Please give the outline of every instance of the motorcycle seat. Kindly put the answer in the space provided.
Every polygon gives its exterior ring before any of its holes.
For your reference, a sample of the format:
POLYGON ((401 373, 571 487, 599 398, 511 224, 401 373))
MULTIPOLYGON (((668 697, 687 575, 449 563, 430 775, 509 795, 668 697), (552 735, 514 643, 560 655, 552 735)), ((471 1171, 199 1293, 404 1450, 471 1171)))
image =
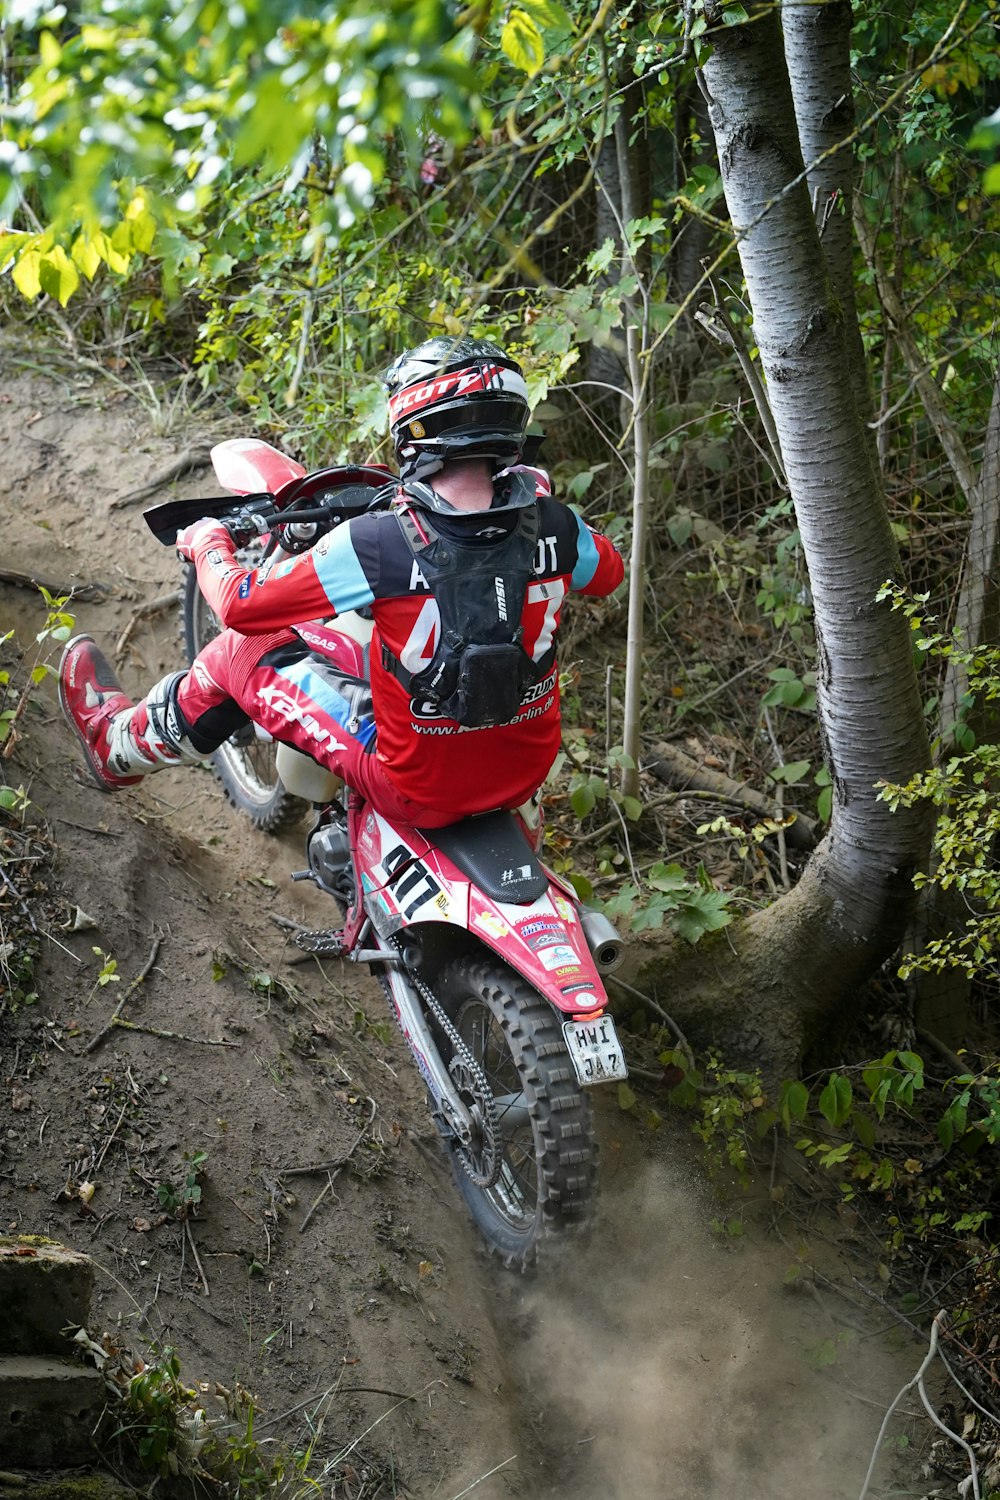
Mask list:
POLYGON ((469 818, 432 830, 421 830, 430 843, 438 848, 485 894, 493 900, 516 905, 529 905, 546 893, 550 881, 511 812, 500 810, 469 818))

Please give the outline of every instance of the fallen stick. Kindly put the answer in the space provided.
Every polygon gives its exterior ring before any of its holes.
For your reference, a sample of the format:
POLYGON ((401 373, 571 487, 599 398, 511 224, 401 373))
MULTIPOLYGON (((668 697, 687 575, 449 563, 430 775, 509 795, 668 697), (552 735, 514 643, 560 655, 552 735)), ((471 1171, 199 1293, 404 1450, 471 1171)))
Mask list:
POLYGON ((120 1016, 114 1016, 109 1024, 107 1030, 118 1028, 133 1032, 146 1034, 160 1039, 171 1040, 178 1040, 197 1045, 215 1046, 237 1048, 243 1044, 225 1039, 202 1038, 129 1021, 120 1016))
POLYGON ((313 1215, 327 1194, 333 1190, 336 1179, 343 1167, 348 1164, 358 1147, 369 1133, 379 1108, 373 1099, 368 1098, 371 1109, 368 1121, 344 1156, 336 1161, 306 1168, 286 1168, 281 1175, 305 1175, 324 1169, 329 1173, 327 1182, 310 1207, 299 1227, 299 1233, 304 1232, 313 1215))
POLYGON ((162 940, 162 933, 156 933, 147 959, 140 972, 130 983, 120 999, 107 1024, 91 1040, 84 1049, 85 1053, 90 1053, 108 1036, 113 1028, 120 1023, 121 1012, 127 1002, 152 969, 157 957, 162 940))
POLYGON ((209 1284, 200 1260, 190 1226, 189 1220, 185 1217, 183 1224, 196 1266, 200 1275, 206 1298, 210 1296, 209 1284))
MULTIPOLYGON (((761 818, 774 819, 776 802, 762 793, 698 762, 674 745, 662 742, 656 745, 654 758, 643 761, 643 768, 665 783, 682 791, 688 789, 716 794, 721 800, 745 807, 761 818)), ((787 843, 801 850, 813 849, 818 839, 818 826, 813 820, 797 812, 794 820, 784 831, 787 843)))
POLYGON ((182 601, 182 594, 180 590, 175 590, 148 601, 137 608, 117 641, 115 648, 115 656, 120 659, 123 655, 132 633, 139 622, 170 607, 180 605, 182 601))
POLYGON ((43 588, 53 597, 70 598, 87 602, 104 598, 109 592, 108 586, 95 582, 74 584, 60 583, 18 570, 0 569, 0 583, 6 583, 12 586, 39 590, 43 588))
POLYGON ((138 502, 152 495, 162 487, 192 470, 206 467, 210 461, 210 451, 208 445, 200 445, 185 451, 163 469, 154 474, 146 484, 111 501, 108 510, 115 510, 138 502))

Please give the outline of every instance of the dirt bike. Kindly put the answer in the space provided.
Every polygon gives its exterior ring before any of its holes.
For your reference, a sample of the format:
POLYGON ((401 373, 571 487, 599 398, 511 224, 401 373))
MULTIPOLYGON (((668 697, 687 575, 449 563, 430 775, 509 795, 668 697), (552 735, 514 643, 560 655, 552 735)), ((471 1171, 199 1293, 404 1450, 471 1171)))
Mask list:
MULTIPOLYGON (((513 812, 494 811, 427 832, 392 821, 304 753, 243 735, 223 747, 216 765, 230 793, 260 827, 272 829, 307 804, 316 810, 306 841, 307 868, 291 878, 311 881, 338 904, 341 921, 327 930, 297 933, 304 950, 368 965, 379 981, 428 1091, 430 1111, 450 1159, 459 1192, 488 1247, 508 1266, 524 1269, 535 1259, 541 1240, 584 1223, 594 1205, 597 1154, 588 1089, 628 1075, 602 980, 622 960, 622 940, 603 913, 582 907, 573 889, 543 865, 513 812)), ((372 467, 341 467, 310 473, 259 439, 220 443, 211 454, 222 487, 243 498, 167 502, 144 513, 158 539, 171 546, 180 527, 208 514, 224 521, 236 539, 257 534, 256 556, 302 551, 333 526, 370 507, 389 472, 372 467)), ((304 631, 310 650, 330 658, 356 691, 356 713, 370 703, 364 656, 372 622, 345 615, 304 631)), ((200 594, 193 597, 189 580, 186 608, 189 652, 199 649, 219 626, 200 594)))

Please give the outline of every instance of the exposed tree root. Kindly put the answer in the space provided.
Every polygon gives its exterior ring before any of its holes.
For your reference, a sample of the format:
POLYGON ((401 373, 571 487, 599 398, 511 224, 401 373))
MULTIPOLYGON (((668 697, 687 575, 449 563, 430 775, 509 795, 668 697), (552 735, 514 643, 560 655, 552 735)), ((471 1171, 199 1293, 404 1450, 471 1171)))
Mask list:
POLYGON ((208 445, 200 444, 183 452, 167 466, 153 475, 145 485, 119 496, 109 503, 109 510, 116 510, 136 503, 150 496, 164 486, 192 470, 206 467, 210 461, 210 451, 208 445))

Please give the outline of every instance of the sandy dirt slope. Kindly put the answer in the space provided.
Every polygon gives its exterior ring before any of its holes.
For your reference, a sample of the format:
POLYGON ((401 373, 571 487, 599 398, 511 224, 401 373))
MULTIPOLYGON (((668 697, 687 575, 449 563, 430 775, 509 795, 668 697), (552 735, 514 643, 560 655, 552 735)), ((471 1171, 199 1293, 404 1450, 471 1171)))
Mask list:
MULTIPOLYGON (((732 1215, 702 1178, 683 1118, 645 1134, 607 1098, 601 1101, 602 1202, 592 1241, 525 1280, 498 1273, 481 1254, 440 1155, 418 1085, 373 981, 340 962, 293 964, 273 914, 329 926, 327 903, 286 877, 302 864, 301 835, 258 836, 227 807, 208 769, 166 773, 119 797, 101 796, 86 778, 48 683, 35 695, 6 780, 26 786, 54 861, 55 892, 45 908, 37 1006, 0 1013, 0 1228, 47 1233, 89 1252, 101 1268, 94 1326, 141 1352, 151 1339, 178 1349, 187 1378, 251 1388, 267 1435, 302 1437, 311 1419, 331 1496, 493 1500, 513 1494, 562 1500, 850 1499, 858 1494, 885 1405, 914 1371, 920 1355, 846 1301, 786 1275, 801 1253, 846 1286, 859 1248, 847 1233, 812 1243, 768 1233, 768 1208, 744 1204, 741 1237, 720 1236, 712 1223, 732 1215), (184 1184, 187 1154, 205 1153, 199 1209, 186 1228, 159 1201, 160 1183, 184 1184), (156 945, 155 963, 122 1012, 145 1031, 116 1028, 87 1051, 156 945), (108 956, 117 963, 118 981, 98 982, 108 956)), ((102 583, 103 599, 74 605, 78 625, 113 648, 139 604, 176 588, 178 564, 145 530, 137 506, 110 507, 189 445, 192 433, 156 436, 147 410, 99 385, 24 374, 0 348, 0 503, 4 520, 3 565, 65 584, 102 583)), ((177 610, 172 606, 136 625, 119 658, 124 686, 134 691, 181 662, 177 610)), ((0 624, 26 649, 45 619, 31 591, 0 584, 0 624)), ((203 471, 157 497, 215 492, 203 471)), ((237 424, 216 419, 197 435, 240 436, 237 424)))

